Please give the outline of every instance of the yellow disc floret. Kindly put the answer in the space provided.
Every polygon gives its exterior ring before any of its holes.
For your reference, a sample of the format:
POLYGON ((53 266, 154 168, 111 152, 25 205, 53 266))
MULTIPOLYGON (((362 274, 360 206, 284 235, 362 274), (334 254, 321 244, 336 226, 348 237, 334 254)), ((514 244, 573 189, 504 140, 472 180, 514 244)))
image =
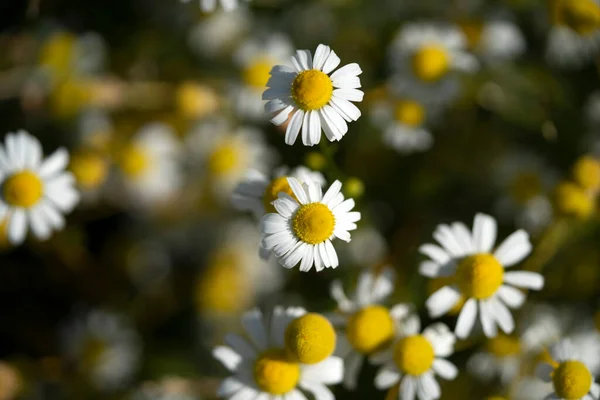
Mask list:
POLYGON ((242 74, 244 82, 248 85, 258 89, 261 89, 265 87, 268 81, 270 76, 270 72, 274 63, 268 60, 264 59, 259 59, 249 65, 244 69, 242 74))
POLYGON ((427 46, 424 46, 413 55, 412 64, 414 74, 420 79, 429 82, 433 82, 438 80, 444 76, 449 71, 450 65, 450 57, 447 51, 442 47, 438 45, 431 45, 427 46))
POLYGON ((394 322, 389 313, 389 310, 381 306, 368 306, 351 315, 346 328, 346 335, 348 340, 354 349, 360 353, 365 354, 369 354, 378 350, 392 339, 394 334, 394 322))
POLYGON ((333 93, 333 83, 328 75, 321 71, 312 69, 300 72, 293 81, 291 91, 291 95, 298 107, 305 111, 317 110, 329 103, 333 93))
POLYGON ((198 118, 209 114, 217 110, 219 105, 219 99, 217 93, 210 87, 191 81, 182 83, 177 89, 175 95, 175 100, 177 109, 182 116, 189 119, 198 118))
POLYGON ((275 213, 276 211, 274 207, 271 203, 278 198, 278 194, 282 192, 287 194, 294 198, 296 198, 287 180, 287 176, 282 176, 274 179, 267 187, 263 195, 263 203, 266 213, 275 213))
POLYGON ((296 319, 290 323, 286 329, 284 338, 285 342, 285 346, 291 356, 295 359, 304 364, 313 364, 321 362, 331 355, 335 349, 336 341, 336 335, 333 327, 329 320, 321 315, 314 313, 309 313, 296 319))
POLYGON ((219 146, 213 151, 208 160, 208 170, 214 175, 226 175, 235 169, 239 162, 239 151, 235 145, 226 143, 219 146))
POLYGON ((600 161, 590 156, 583 156, 575 164, 573 168, 573 175, 576 182, 583 188, 587 190, 597 191, 600 187, 600 161))
POLYGON ((335 218, 331 210, 324 204, 317 202, 300 206, 293 218, 292 227, 297 237, 304 242, 315 245, 323 242, 332 236, 335 226, 335 218))
POLYGON ((397 101, 394 112, 394 116, 397 121, 405 125, 412 127, 417 127, 422 125, 425 119, 425 108, 418 102, 410 100, 405 100, 401 101, 397 101))
POLYGON ((564 215, 571 216, 582 219, 589 217, 593 213, 595 205, 594 200, 583 188, 571 182, 564 182, 559 184, 556 190, 556 207, 558 212, 564 215))
POLYGON ((590 390, 593 381, 591 373, 585 365, 579 361, 564 361, 554 371, 552 378, 556 394, 561 398, 565 399, 574 400, 584 397, 590 390))
POLYGON ((324 169, 324 168, 327 164, 327 161, 323 154, 313 151, 308 153, 305 157, 305 164, 310 168, 316 171, 320 171, 324 169))
POLYGON ((521 350, 521 345, 519 340, 515 337, 502 334, 500 334, 494 338, 488 339, 486 345, 486 349, 492 354, 497 357, 503 358, 504 357, 513 356, 519 354, 521 350))
POLYGON ((105 158, 94 152, 81 152, 75 154, 72 156, 69 169, 71 170, 80 186, 86 189, 92 189, 97 187, 105 181, 108 174, 108 166, 105 158))
POLYGON ((28 170, 24 170, 9 177, 5 180, 2 186, 2 191, 4 199, 10 206, 27 208, 31 207, 38 203, 38 202, 43 195, 43 182, 36 174, 28 170))
POLYGON ((270 349, 261 354, 255 362, 254 367, 254 378, 258 387, 263 391, 273 395, 281 395, 287 393, 296 387, 300 377, 300 367, 298 363, 291 360, 284 349, 270 349))
POLYGON ((132 144, 125 147, 121 152, 118 158, 118 163, 124 174, 131 178, 137 178, 143 175, 146 170, 150 167, 151 160, 146 151, 142 147, 132 144))
POLYGON ((503 280, 504 270, 502 266, 496 258, 492 255, 483 253, 469 256, 465 258, 459 263, 456 273, 456 281, 462 294, 467 298, 472 297, 478 299, 484 299, 488 298, 494 294, 502 284, 503 280))
POLYGON ((430 370, 435 359, 435 355, 433 347, 429 341, 423 335, 414 335, 399 340, 395 346, 394 351, 394 360, 399 370, 407 375, 418 376, 430 370))

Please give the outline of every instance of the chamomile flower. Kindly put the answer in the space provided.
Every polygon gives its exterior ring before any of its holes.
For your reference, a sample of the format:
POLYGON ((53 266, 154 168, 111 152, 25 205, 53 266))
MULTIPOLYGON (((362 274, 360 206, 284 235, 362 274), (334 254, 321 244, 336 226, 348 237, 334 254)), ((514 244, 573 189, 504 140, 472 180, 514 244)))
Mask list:
POLYGON ((247 40, 239 47, 234 55, 234 59, 241 69, 241 77, 242 82, 233 89, 232 94, 236 110, 243 116, 253 119, 257 119, 264 118, 265 114, 262 100, 262 94, 266 88, 270 76, 270 72, 273 66, 284 62, 290 58, 292 54, 292 47, 288 38, 281 34, 272 34, 265 39, 258 37, 252 38, 247 40))
POLYGON ((481 57, 482 60, 492 63, 514 59, 524 53, 526 49, 526 43, 523 34, 517 25, 511 21, 494 19, 494 20, 483 21, 471 20, 459 23, 460 28, 465 35, 467 40, 468 48, 475 54, 481 57))
POLYGON ((329 141, 339 141, 348 131, 347 122, 357 121, 362 112, 351 102, 362 102, 364 93, 358 89, 361 85, 358 75, 362 73, 360 66, 355 63, 346 65, 334 72, 341 60, 331 48, 322 44, 317 47, 314 58, 309 50, 300 50, 292 57, 293 67, 278 65, 271 70, 271 76, 267 84, 268 88, 263 94, 263 100, 269 100, 265 107, 265 112, 277 114, 270 122, 278 126, 287 122, 292 115, 286 130, 285 143, 293 146, 301 130, 304 146, 313 146, 320 142, 322 130, 329 141))
POLYGON ((450 100, 458 93, 460 86, 456 76, 456 72, 474 72, 478 67, 478 63, 475 57, 466 50, 467 40, 463 33, 456 27, 449 25, 426 23, 411 23, 403 26, 391 44, 390 52, 392 65, 392 70, 396 73, 392 80, 392 88, 394 93, 428 103, 445 103, 450 100))
POLYGON ((377 103, 372 111, 373 122, 381 127, 383 131, 383 140, 385 144, 399 152, 405 154, 416 152, 422 152, 428 150, 433 144, 434 139, 427 125, 430 118, 429 111, 425 105, 418 101, 411 99, 398 99, 377 103))
POLYGON ((214 57, 233 50, 245 34, 249 30, 251 19, 251 14, 245 8, 238 8, 233 11, 225 13, 218 12, 201 19, 190 31, 188 37, 188 42, 191 48, 200 55, 214 57))
POLYGON ((527 233, 521 229, 512 234, 493 251, 497 230, 495 219, 485 214, 476 214, 472 232, 462 223, 458 222, 448 225, 442 224, 437 227, 433 236, 441 246, 430 244, 421 245, 419 251, 431 259, 420 263, 420 273, 428 278, 453 277, 454 283, 443 287, 430 296, 426 302, 429 313, 434 318, 448 313, 462 298, 466 299, 458 318, 455 330, 457 337, 465 338, 470 334, 478 314, 486 337, 493 337, 497 336, 497 326, 506 333, 511 333, 514 329, 514 320, 508 308, 519 308, 524 304, 525 294, 516 288, 540 290, 544 284, 544 279, 540 274, 527 271, 505 271, 525 258, 530 252, 532 247, 527 233))
POLYGON ((232 204, 237 209, 245 211, 251 211, 258 220, 267 213, 272 213, 277 212, 272 203, 277 199, 280 192, 293 196, 292 190, 286 178, 291 177, 295 178, 301 183, 309 181, 314 182, 322 188, 326 183, 324 176, 320 172, 312 171, 304 166, 300 166, 290 170, 286 166, 273 170, 272 179, 259 171, 255 170, 250 170, 242 182, 240 182, 234 191, 232 198, 232 204))
MULTIPOLYGON (((179 160, 181 150, 173 131, 169 126, 158 123, 153 123, 145 126, 127 143, 117 148, 115 158, 120 180, 120 185, 125 191, 125 198, 130 204, 150 206, 162 203, 172 198, 180 190, 182 183, 182 175, 179 160)), ((123 191, 114 191, 113 194, 118 202, 123 200, 123 191)))
POLYGON ((435 374, 446 380, 454 380, 458 374, 458 368, 446 359, 454 350, 455 337, 445 324, 439 323, 431 325, 421 333, 420 322, 416 318, 416 323, 412 323, 403 330, 398 338, 390 348, 371 357, 374 363, 383 364, 375 378, 375 386, 379 389, 387 389, 399 384, 398 400, 413 400, 417 398, 421 400, 438 399, 441 395, 441 389, 435 378, 435 374))
POLYGON ((321 187, 311 180, 301 184, 296 178, 288 178, 288 183, 292 190, 293 196, 280 192, 279 198, 272 203, 277 212, 265 215, 261 220, 262 244, 264 248, 273 252, 285 268, 292 268, 300 262, 300 271, 308 271, 314 266, 318 272, 326 268, 336 268, 339 263, 336 251, 331 241, 336 238, 349 242, 351 238, 349 231, 357 229, 355 223, 361 219, 361 213, 351 211, 355 204, 353 199, 345 200, 341 191, 342 183, 336 180, 323 195, 321 187))
POLYGON ((0 185, 1 189, 0 204, 0 219, 6 219, 9 242, 14 245, 22 243, 27 235, 28 227, 36 238, 43 240, 48 239, 54 230, 61 230, 64 226, 65 222, 62 214, 70 212, 77 204, 80 198, 79 194, 74 187, 75 181, 73 175, 65 170, 69 161, 69 153, 62 147, 46 159, 42 159, 42 148, 39 140, 23 130, 16 133, 7 133, 4 146, 0 145, 0 185))
POLYGON ((412 307, 405 304, 398 304, 389 309, 381 303, 393 292, 395 274, 389 267, 378 273, 367 271, 359 275, 356 291, 352 299, 348 298, 344 292, 340 281, 334 281, 331 287, 331 296, 337 301, 339 312, 332 319, 337 328, 346 331, 338 336, 336 353, 345 359, 345 374, 343 383, 346 388, 351 390, 356 388, 358 375, 366 357, 380 351, 392 342, 402 328, 404 320, 412 316, 412 307))
POLYGON ((304 364, 292 357, 286 348, 286 338, 290 335, 289 326, 299 319, 308 315, 304 309, 276 307, 270 316, 263 316, 259 310, 250 311, 244 315, 241 321, 248 338, 233 334, 225 336, 226 346, 215 347, 212 354, 234 375, 223 380, 217 394, 221 398, 240 400, 248 400, 258 398, 270 400, 282 399, 299 400, 306 400, 306 395, 302 392, 308 392, 317 400, 326 400, 334 398, 327 386, 339 383, 343 377, 343 360, 335 356, 330 356, 315 364, 304 364))
POLYGON ((553 393, 539 393, 538 396, 547 395, 544 399, 574 399, 595 400, 600 398, 600 386, 594 381, 594 377, 589 367, 581 357, 580 350, 587 351, 587 349, 578 349, 572 345, 571 340, 564 340, 551 348, 552 363, 540 363, 536 369, 536 376, 545 382, 551 382, 553 387, 553 393))
MULTIPOLYGON (((224 11, 231 11, 235 9, 239 6, 241 0, 199 0, 201 10, 204 12, 214 12, 218 6, 222 7, 224 11)), ((180 0, 185 3, 188 3, 192 0, 180 0)), ((244 0, 249 1, 251 0, 244 0)))

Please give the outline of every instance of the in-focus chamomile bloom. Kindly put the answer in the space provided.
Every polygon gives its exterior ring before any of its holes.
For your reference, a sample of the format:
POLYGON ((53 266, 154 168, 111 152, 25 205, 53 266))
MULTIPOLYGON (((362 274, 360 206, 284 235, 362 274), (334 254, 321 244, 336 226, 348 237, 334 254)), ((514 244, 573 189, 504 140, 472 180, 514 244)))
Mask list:
POLYGON ((540 290, 544 284, 544 279, 540 274, 527 271, 504 271, 522 261, 531 251, 532 247, 527 233, 522 230, 516 231, 507 238, 494 250, 497 232, 497 226, 494 218, 484 214, 476 214, 471 233, 463 223, 456 222, 451 225, 439 224, 433 235, 439 244, 423 244, 418 250, 430 259, 422 262, 419 269, 421 274, 429 278, 453 277, 453 283, 443 287, 430 296, 426 302, 429 313, 434 318, 447 314, 463 297, 466 301, 459 315, 455 330, 456 335, 460 338, 466 338, 474 326, 478 313, 484 333, 487 337, 496 337, 498 325, 506 334, 514 331, 514 320, 508 308, 520 308, 525 300, 525 294, 517 288, 540 290))
POLYGON ((258 296, 270 293, 279 289, 283 283, 282 270, 272 263, 260 259, 257 250, 260 240, 260 235, 254 224, 244 221, 237 221, 226 227, 213 250, 209 253, 196 285, 195 299, 199 311, 206 315, 236 315, 246 310, 254 305, 258 296))
POLYGON ((249 170, 253 169, 263 173, 267 172, 274 158, 273 152, 264 142, 260 131, 250 128, 243 127, 231 130, 225 123, 219 121, 200 124, 189 134, 186 140, 191 159, 191 163, 195 165, 199 173, 205 176, 212 194, 223 200, 229 200, 232 193, 238 183, 242 181, 249 170))
POLYGON ((581 357, 580 351, 586 351, 586 349, 579 349, 573 346, 570 340, 564 340, 552 347, 551 351, 552 361, 549 363, 540 363, 536 369, 536 376, 545 382, 551 382, 553 387, 553 393, 539 393, 540 398, 545 395, 544 399, 553 400, 569 400, 573 399, 596 400, 600 398, 600 386, 594 381, 594 377, 589 367, 581 357))
POLYGON ((393 292, 395 275, 392 269, 387 268, 379 273, 368 271, 361 273, 358 279, 355 295, 350 298, 346 296, 342 287, 341 281, 334 281, 331 287, 331 295, 337 302, 339 311, 332 319, 336 327, 344 332, 338 336, 336 353, 345 359, 345 367, 344 386, 351 390, 356 388, 358 376, 365 358, 387 347, 404 327, 404 321, 410 318, 418 318, 413 315, 411 306, 404 304, 398 304, 390 308, 381 304, 393 292))
POLYGON ((561 68, 579 68, 593 60, 594 56, 600 52, 600 0, 574 0, 570 1, 558 0, 549 1, 551 25, 546 46, 546 58, 551 65, 561 68))
POLYGON ((460 21, 459 26, 466 37, 468 48, 475 54, 479 56, 484 60, 492 63, 500 61, 511 60, 519 56, 525 52, 526 48, 525 38, 517 25, 511 21, 494 19, 481 21, 475 20, 460 21))
POLYGON ((130 204, 152 206, 172 199, 181 187, 183 178, 180 163, 181 149, 174 132, 169 126, 159 123, 152 123, 145 126, 129 141, 116 149, 114 156, 119 173, 120 187, 125 188, 125 193, 116 189, 111 194, 118 201, 123 201, 123 194, 130 204))
POLYGON ((267 84, 268 88, 263 94, 263 100, 269 100, 265 107, 267 113, 277 113, 270 121, 277 126, 285 124, 292 113, 285 134, 285 143, 293 146, 301 130, 304 146, 312 146, 320 143, 322 130, 329 141, 339 141, 348 131, 347 122, 357 121, 362 112, 351 102, 362 102, 363 96, 359 75, 363 72, 357 63, 348 64, 334 72, 342 61, 330 47, 322 44, 317 47, 314 58, 309 50, 300 50, 292 57, 293 67, 278 65, 271 70, 271 76, 267 84))
POLYGON ((137 369, 141 354, 141 340, 126 316, 100 310, 93 310, 87 313, 75 317, 64 328, 62 339, 62 345, 67 359, 75 365, 80 373, 88 379, 98 390, 112 390, 124 387, 130 380, 137 369))
POLYGON ((495 378, 498 377, 503 385, 511 383, 518 375, 521 364, 521 358, 522 346, 518 336, 500 334, 495 337, 487 339, 482 349, 471 356, 467 365, 469 372, 473 375, 485 381, 490 381, 495 378))
POLYGON ((130 400, 197 400, 200 398, 194 394, 192 382, 186 379, 177 377, 165 377, 159 381, 151 382, 145 382, 131 395, 130 400))
POLYGON ((254 119, 265 118, 264 105, 261 94, 265 91, 270 76, 270 72, 273 66, 284 63, 291 57, 293 49, 289 39, 281 34, 272 34, 265 38, 257 37, 251 38, 242 43, 233 56, 241 71, 241 83, 234 88, 231 94, 237 111, 243 116, 254 119))
POLYGON ((287 399, 292 400, 307 400, 306 395, 302 392, 308 392, 317 400, 328 400, 334 398, 327 386, 339 383, 343 377, 343 360, 335 356, 330 356, 315 364, 303 364, 291 356, 286 349, 286 331, 292 322, 309 314, 304 309, 275 307, 270 316, 263 316, 259 310, 250 311, 241 319, 247 338, 232 333, 225 337, 226 346, 215 347, 212 354, 234 375, 223 380, 217 394, 221 398, 240 400, 249 400, 257 398, 269 400, 287 399))
POLYGON ((261 220, 262 244, 264 248, 273 252, 285 268, 292 268, 300 262, 300 271, 308 271, 314 266, 318 272, 326 268, 336 268, 339 264, 337 253, 332 243, 333 239, 337 238, 349 243, 351 239, 349 231, 357 229, 356 223, 361 217, 360 212, 352 211, 355 204, 353 199, 345 199, 341 192, 342 184, 336 180, 323 195, 320 185, 310 180, 301 184, 296 178, 287 178, 292 191, 292 196, 280 191, 279 198, 272 203, 277 212, 265 215, 261 220))
MULTIPOLYGON (((239 6, 241 0, 199 0, 201 10, 204 12, 212 12, 216 10, 219 5, 225 11, 231 11, 235 9, 239 6)), ((193 0, 180 0, 184 3, 188 3, 193 0)), ((249 1, 251 0, 244 0, 249 1)))
POLYGON ((456 72, 474 72, 478 67, 478 63, 475 57, 466 50, 467 40, 465 36, 456 26, 432 23, 411 23, 403 26, 391 44, 390 55, 392 66, 392 70, 396 73, 392 80, 392 87, 393 93, 428 103, 444 103, 452 99, 458 93, 460 86, 456 72))
POLYGON ((374 124, 381 127, 383 131, 383 140, 385 144, 399 152, 405 154, 416 152, 420 152, 428 150, 433 144, 434 139, 428 127, 428 122, 431 118, 428 108, 425 104, 413 99, 398 99, 377 103, 372 111, 372 119, 374 124))
POLYGON ((35 237, 41 240, 49 239, 53 231, 63 229, 65 222, 62 214, 72 211, 79 201, 80 197, 74 186, 75 182, 73 175, 65 170, 69 161, 69 153, 63 148, 59 149, 44 160, 41 145, 37 138, 24 131, 20 131, 16 133, 8 133, 5 139, 4 146, 0 145, 0 185, 1 189, 0 204, 0 219, 6 219, 8 238, 11 244, 19 244, 23 242, 29 228, 35 237))
POLYGON ((445 359, 454 352, 455 337, 446 325, 442 323, 433 324, 421 332, 420 323, 418 318, 404 328, 395 342, 387 349, 370 357, 374 363, 383 365, 375 377, 375 386, 379 389, 387 389, 399 384, 398 400, 413 400, 417 398, 421 400, 439 399, 441 395, 441 388, 435 378, 436 375, 446 380, 454 380, 458 374, 457 366, 445 359))
POLYGON ((267 213, 275 213, 276 210, 272 203, 277 199, 280 192, 293 196, 293 192, 286 178, 291 177, 295 178, 301 183, 308 181, 316 182, 320 187, 324 187, 326 183, 324 176, 320 172, 312 171, 304 166, 300 166, 290 170, 286 167, 281 167, 274 170, 272 175, 272 179, 259 171, 254 170, 250 170, 242 181, 237 186, 232 196, 232 204, 237 209, 245 211, 250 211, 259 219, 267 213))

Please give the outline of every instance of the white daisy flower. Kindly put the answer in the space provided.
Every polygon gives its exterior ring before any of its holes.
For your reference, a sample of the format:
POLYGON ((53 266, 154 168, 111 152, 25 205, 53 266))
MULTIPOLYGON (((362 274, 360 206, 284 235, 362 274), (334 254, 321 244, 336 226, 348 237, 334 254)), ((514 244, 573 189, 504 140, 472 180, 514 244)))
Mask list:
POLYGON ((302 165, 291 170, 286 167, 280 167, 273 171, 272 179, 259 171, 254 170, 250 170, 242 182, 240 182, 234 191, 232 198, 232 203, 235 208, 239 210, 253 212, 254 216, 259 219, 267 213, 274 213, 276 211, 272 203, 277 199, 280 192, 293 196, 292 190, 288 183, 287 177, 294 177, 301 183, 311 181, 323 188, 326 183, 324 176, 319 172, 310 170, 302 165))
POLYGON ((469 49, 479 56, 485 61, 490 63, 492 67, 494 62, 511 60, 523 54, 526 49, 526 44, 525 39, 520 29, 515 23, 505 20, 491 20, 487 21, 466 21, 459 24, 462 31, 466 36, 469 49))
POLYGON ((431 259, 420 263, 420 274, 430 278, 453 276, 456 283, 442 287, 430 296, 426 302, 429 313, 433 318, 446 314, 464 297, 466 301, 459 315, 455 330, 457 337, 465 338, 470 334, 478 314, 486 337, 496 337, 498 325, 504 333, 511 333, 514 329, 514 320, 508 308, 520 308, 525 300, 525 294, 514 287, 539 290, 544 286, 544 279, 540 274, 527 271, 516 271, 506 272, 504 268, 510 268, 525 258, 530 252, 532 247, 527 233, 522 230, 514 232, 492 252, 497 232, 497 227, 495 219, 485 214, 477 214, 474 219, 472 234, 463 223, 457 222, 450 225, 441 224, 437 227, 433 235, 441 246, 430 244, 421 245, 419 251, 431 259))
POLYGON ((270 122, 278 126, 284 124, 292 114, 287 127, 285 137, 286 144, 293 145, 302 129, 302 141, 305 146, 313 146, 320 142, 322 130, 329 141, 339 141, 348 131, 347 122, 356 121, 361 115, 361 111, 351 102, 362 102, 364 93, 358 89, 361 85, 358 75, 363 72, 357 63, 347 64, 333 73, 340 63, 340 59, 330 47, 321 44, 317 48, 313 59, 311 52, 307 50, 298 50, 292 60, 294 68, 277 64, 271 71, 271 76, 267 84, 269 88, 263 94, 263 100, 270 100, 265 106, 266 113, 278 113, 270 122))
POLYGON ((130 321, 124 316, 99 310, 93 310, 84 315, 78 316, 66 326, 63 332, 62 342, 64 350, 68 359, 75 363, 80 373, 87 377, 95 387, 101 390, 112 390, 124 387, 130 380, 137 369, 141 354, 141 346, 140 339, 137 333, 132 327, 130 321))
POLYGON ((371 226, 363 227, 352 235, 352 241, 342 249, 339 257, 342 264, 362 268, 366 265, 375 265, 381 262, 389 253, 389 247, 386 240, 378 230, 371 226))
POLYGON ((242 181, 249 170, 253 169, 263 173, 267 172, 274 158, 273 152, 264 142, 260 131, 250 128, 242 127, 235 130, 230 129, 225 123, 219 121, 200 124, 190 134, 186 140, 187 147, 190 152, 192 163, 196 165, 202 174, 206 176, 212 194, 220 199, 229 200, 233 191, 238 183, 242 181))
POLYGON ((403 154, 426 151, 433 145, 434 139, 430 129, 427 127, 428 121, 431 117, 425 105, 418 101, 410 99, 398 99, 400 100, 382 102, 375 104, 372 113, 372 121, 383 129, 383 139, 385 144, 403 154))
MULTIPOLYGON (((600 386, 594 381, 594 377, 589 367, 581 357, 581 353, 577 348, 573 346, 569 340, 564 340, 551 348, 551 352, 553 363, 540 363, 536 369, 536 375, 545 382, 551 382, 553 386, 553 392, 549 394, 545 393, 539 393, 540 399, 542 395, 548 394, 544 399, 551 400, 564 400, 573 399, 596 400, 600 398, 600 386)), ((587 349, 580 349, 586 352, 587 349)))
POLYGON ((285 268, 292 268, 300 262, 300 271, 308 271, 314 266, 318 272, 326 268, 336 268, 339 264, 337 254, 331 240, 338 238, 349 243, 351 239, 349 231, 357 229, 356 222, 360 220, 361 216, 360 212, 351 212, 355 204, 353 199, 345 200, 341 191, 342 183, 336 180, 324 195, 320 186, 314 182, 308 181, 301 184, 296 178, 287 178, 293 193, 293 197, 285 193, 279 193, 279 198, 272 203, 277 212, 265 215, 261 220, 262 244, 264 248, 273 252, 285 268))
POLYGON ((461 31, 455 26, 430 23, 411 23, 404 26, 394 39, 390 49, 392 69, 396 74, 392 79, 392 89, 394 93, 428 103, 445 103, 455 97, 461 87, 456 75, 457 72, 475 72, 478 68, 478 63, 475 57, 466 51, 467 40, 461 31))
MULTIPOLYGON (((242 0, 199 0, 201 10, 204 12, 214 12, 218 6, 222 7, 224 11, 231 11, 237 8, 242 0)), ((192 0, 180 0, 184 3, 188 3, 192 0)), ((249 1, 251 0, 244 0, 249 1)))
POLYGON ((389 309, 381 304, 393 291, 395 275, 391 268, 386 268, 380 273, 366 271, 360 274, 354 296, 348 298, 344 292, 341 281, 335 280, 331 286, 331 296, 337 301, 339 312, 332 319, 336 328, 344 330, 345 334, 339 334, 335 353, 344 358, 345 366, 344 387, 350 390, 356 389, 357 379, 365 357, 382 350, 385 346, 390 345, 393 339, 404 327, 407 318, 415 318, 412 307, 405 304, 398 304, 389 309))
MULTIPOLYGON (((159 123, 153 123, 145 126, 126 144, 118 149, 115 157, 117 167, 119 171, 119 188, 125 189, 126 199, 132 205, 152 206, 172 199, 180 189, 183 183, 183 177, 180 163, 181 149, 174 132, 169 126, 159 123)), ((112 195, 118 202, 123 200, 123 191, 114 189, 112 195)))
POLYGON ((375 364, 384 364, 375 377, 375 386, 379 389, 388 389, 400 382, 398 400, 413 400, 417 398, 421 400, 439 399, 441 395, 441 389, 434 376, 437 375, 446 380, 454 380, 458 374, 458 368, 445 358, 452 354, 456 338, 444 323, 437 323, 430 326, 421 333, 420 323, 417 317, 416 322, 405 327, 397 341, 388 349, 372 356, 371 359, 375 364))
POLYGON ((264 106, 261 95, 265 91, 272 67, 283 63, 291 57, 293 49, 289 39, 281 34, 272 34, 265 38, 255 37, 247 40, 239 47, 234 55, 234 59, 241 69, 242 82, 234 87, 232 91, 232 98, 237 112, 243 116, 254 119, 261 119, 265 117, 264 106))
POLYGON ((474 376, 488 382, 497 377, 499 378, 502 385, 507 385, 513 381, 518 375, 521 365, 521 354, 523 349, 519 337, 500 334, 493 338, 487 339, 483 349, 472 355, 468 361, 467 366, 470 373, 474 376))
POLYGON ((264 317, 259 310, 250 311, 241 319, 247 338, 232 334, 225 336, 226 346, 220 346, 213 349, 213 354, 234 376, 227 378, 222 382, 217 394, 221 398, 240 400, 249 400, 258 398, 268 400, 307 400, 304 390, 310 393, 317 400, 329 400, 335 398, 327 386, 339 383, 343 377, 343 360, 335 356, 330 356, 315 364, 302 364, 291 357, 286 349, 287 331, 292 322, 309 314, 302 308, 288 308, 276 307, 270 316, 264 317))
POLYGON ((249 30, 252 19, 252 15, 245 8, 239 8, 233 11, 225 13, 218 12, 201 19, 196 25, 192 27, 188 35, 188 42, 193 51, 202 56, 214 57, 219 55, 230 54, 239 42, 249 30))
POLYGON ((6 218, 9 243, 14 245, 22 243, 27 235, 28 227, 36 238, 43 240, 48 239, 54 230, 61 230, 64 226, 65 222, 62 214, 72 211, 79 201, 80 196, 75 187, 75 179, 71 173, 65 171, 69 161, 69 154, 63 147, 44 160, 41 145, 37 139, 23 130, 16 133, 7 133, 4 146, 0 145, 0 185, 1 189, 0 204, 0 221, 6 218))

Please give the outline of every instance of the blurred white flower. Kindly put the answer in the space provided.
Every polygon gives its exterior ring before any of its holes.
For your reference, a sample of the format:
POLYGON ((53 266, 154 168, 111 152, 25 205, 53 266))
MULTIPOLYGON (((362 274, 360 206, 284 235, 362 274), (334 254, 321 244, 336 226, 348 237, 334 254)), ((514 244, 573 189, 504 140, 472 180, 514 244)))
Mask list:
POLYGON ((468 46, 473 53, 481 57, 482 61, 489 62, 492 68, 497 61, 509 61, 518 57, 526 51, 526 44, 525 39, 520 29, 515 23, 505 20, 492 19, 481 21, 466 21, 459 24, 460 27, 467 39, 468 46))
POLYGON ((200 55, 212 57, 223 53, 234 48, 238 40, 240 40, 249 29, 251 18, 251 14, 242 8, 239 8, 234 11, 226 13, 215 13, 205 18, 202 18, 196 25, 191 28, 188 37, 189 46, 200 55))
MULTIPOLYGON (((224 11, 231 11, 238 8, 239 4, 241 0, 199 0, 201 10, 204 12, 212 12, 220 5, 224 11)), ((188 3, 194 0, 180 0, 184 3, 188 3)), ((244 0, 249 1, 251 0, 244 0)))

